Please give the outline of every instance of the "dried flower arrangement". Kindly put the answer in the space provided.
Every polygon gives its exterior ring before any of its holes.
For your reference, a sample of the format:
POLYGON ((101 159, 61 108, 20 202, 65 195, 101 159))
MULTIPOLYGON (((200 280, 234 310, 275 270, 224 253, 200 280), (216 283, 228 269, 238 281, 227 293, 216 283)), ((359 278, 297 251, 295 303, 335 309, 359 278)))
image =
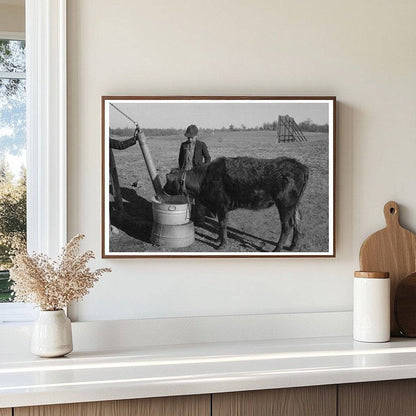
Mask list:
POLYGON ((85 296, 103 273, 112 271, 108 268, 103 268, 92 271, 87 267, 88 261, 94 258, 93 251, 88 251, 82 254, 78 254, 80 241, 84 238, 84 235, 76 235, 62 250, 61 254, 55 262, 44 254, 35 254, 29 255, 26 250, 16 253, 13 259, 13 266, 10 272, 10 279, 14 282, 12 287, 15 294, 15 301, 34 303, 42 310, 50 311, 59 310, 67 306, 74 300, 78 300, 85 296))

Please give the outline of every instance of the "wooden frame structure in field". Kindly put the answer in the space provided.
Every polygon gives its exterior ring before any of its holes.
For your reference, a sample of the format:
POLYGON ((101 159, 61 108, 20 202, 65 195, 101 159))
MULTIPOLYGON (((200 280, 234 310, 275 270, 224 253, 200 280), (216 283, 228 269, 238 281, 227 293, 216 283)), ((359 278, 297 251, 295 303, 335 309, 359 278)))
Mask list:
POLYGON ((301 142, 308 141, 296 123, 293 118, 288 115, 283 116, 279 115, 278 122, 277 130, 277 134, 278 142, 292 142, 297 141, 301 142))

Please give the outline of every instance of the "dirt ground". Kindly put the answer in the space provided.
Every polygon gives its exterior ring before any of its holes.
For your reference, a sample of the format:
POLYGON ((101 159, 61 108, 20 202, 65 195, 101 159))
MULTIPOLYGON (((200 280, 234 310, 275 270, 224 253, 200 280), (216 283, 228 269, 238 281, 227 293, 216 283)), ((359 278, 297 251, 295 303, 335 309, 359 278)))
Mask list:
MULTIPOLYGON (((232 157, 241 156, 248 156, 260 158, 273 158, 281 156, 293 157, 310 168, 310 177, 299 207, 301 214, 299 242, 297 252, 328 252, 328 218, 329 214, 328 191, 328 133, 305 133, 308 142, 277 143, 276 131, 217 131, 210 135, 202 135, 198 138, 205 142, 213 159, 222 156, 232 157)), ((195 228, 195 244, 181 249, 167 249, 154 246, 150 243, 150 237, 152 222, 152 210, 150 201, 154 193, 139 146, 138 144, 125 150, 114 152, 125 207, 127 214, 122 221, 112 220, 118 231, 110 235, 110 252, 218 252, 217 245, 214 241, 218 236, 217 220, 209 218, 204 226, 195 228)), ((273 207, 260 211, 238 210, 231 212, 228 231, 229 243, 223 252, 269 252, 273 250, 280 235, 280 223, 277 207, 273 207)), ((186 139, 182 136, 156 136, 147 138, 148 145, 163 183, 166 175, 171 169, 177 167, 180 143, 186 139)))

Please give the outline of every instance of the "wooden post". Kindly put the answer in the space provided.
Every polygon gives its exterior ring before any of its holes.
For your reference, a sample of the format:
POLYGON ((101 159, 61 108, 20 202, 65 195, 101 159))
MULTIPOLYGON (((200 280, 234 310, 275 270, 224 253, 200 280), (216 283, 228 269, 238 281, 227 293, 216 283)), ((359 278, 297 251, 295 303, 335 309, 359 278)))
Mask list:
POLYGON ((124 208, 122 199, 122 195, 118 177, 118 174, 114 156, 113 151, 110 147, 110 176, 113 190, 113 194, 115 202, 116 208, 120 213, 124 213, 124 208))
POLYGON ((296 133, 300 141, 307 141, 307 140, 302 131, 301 131, 296 123, 294 123, 294 130, 296 133))
POLYGON ((287 142, 291 141, 291 137, 289 128, 290 122, 290 117, 291 116, 287 115, 285 117, 286 136, 286 140, 287 142))
POLYGON ((277 133, 278 143, 280 143, 281 139, 281 117, 279 114, 278 120, 277 133))
POLYGON ((160 178, 157 173, 154 163, 147 145, 145 134, 142 132, 138 132, 138 141, 148 170, 156 195, 156 196, 163 195, 163 189, 160 178))

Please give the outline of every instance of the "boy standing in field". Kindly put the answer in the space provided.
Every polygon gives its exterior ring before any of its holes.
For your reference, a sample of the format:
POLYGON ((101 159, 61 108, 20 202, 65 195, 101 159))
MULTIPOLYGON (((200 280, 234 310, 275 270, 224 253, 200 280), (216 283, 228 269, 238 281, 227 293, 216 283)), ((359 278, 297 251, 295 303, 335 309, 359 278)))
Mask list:
MULTIPOLYGON (((210 162, 211 158, 206 145, 204 142, 197 140, 198 130, 197 126, 192 124, 188 126, 184 135, 189 139, 181 144, 179 155, 179 168, 186 171, 190 170, 195 166, 200 166, 210 162)), ((194 217, 196 225, 203 225, 205 221, 205 207, 200 204, 196 199, 195 204, 194 217)))
POLYGON ((198 131, 197 126, 192 124, 188 126, 184 135, 189 139, 182 143, 180 148, 179 157, 179 168, 185 170, 190 170, 195 166, 199 166, 210 162, 211 158, 207 147, 205 143, 197 139, 198 131))

